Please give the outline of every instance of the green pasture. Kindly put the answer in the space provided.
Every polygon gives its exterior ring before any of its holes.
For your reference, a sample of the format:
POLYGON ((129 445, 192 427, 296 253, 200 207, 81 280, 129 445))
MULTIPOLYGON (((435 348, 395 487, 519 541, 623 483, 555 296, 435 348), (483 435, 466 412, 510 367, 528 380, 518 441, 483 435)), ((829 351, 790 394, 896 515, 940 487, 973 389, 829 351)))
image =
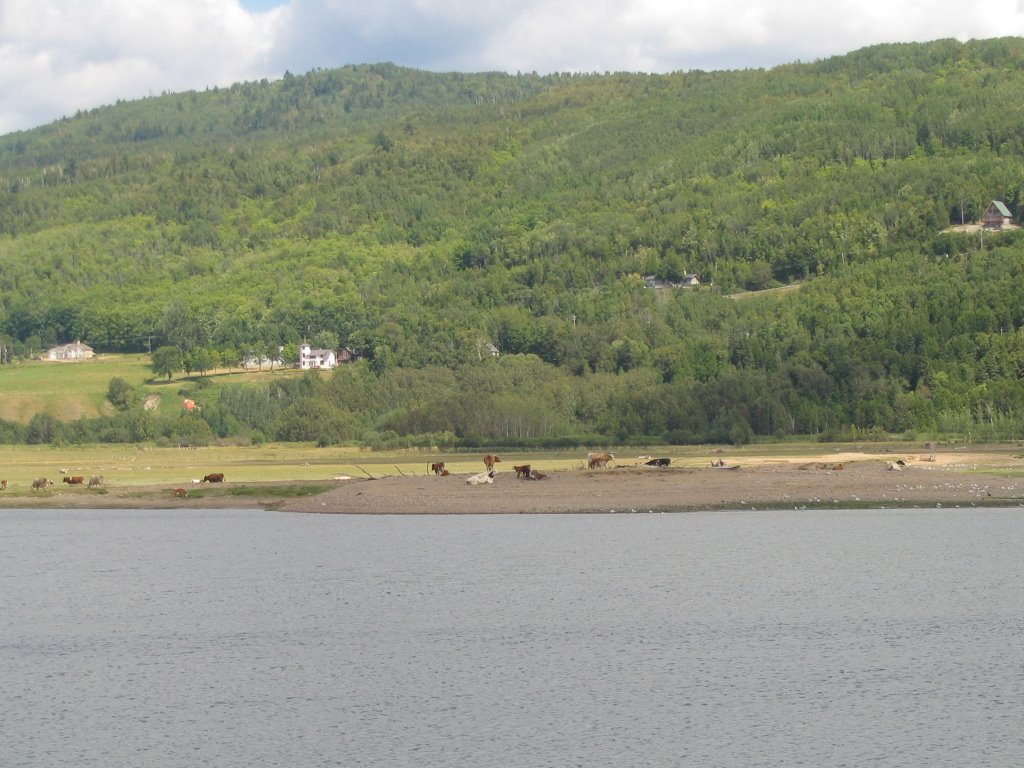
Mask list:
MULTIPOLYGON (((188 377, 154 378, 148 354, 130 354, 126 355, 101 355, 89 361, 62 362, 26 361, 0 367, 0 418, 26 424, 35 413, 46 412, 61 421, 72 421, 84 417, 94 417, 110 411, 106 396, 111 378, 120 377, 135 387, 141 401, 155 395, 154 404, 156 412, 167 412, 180 408, 184 399, 182 389, 195 390, 198 376, 188 377)), ((236 368, 213 371, 202 379, 210 385, 251 383, 266 380, 271 377, 297 375, 295 370, 244 370, 236 368)))
MULTIPOLYGON (((226 482, 323 481, 345 476, 362 478, 407 475, 428 475, 431 462, 443 461, 451 474, 468 474, 483 471, 483 452, 442 453, 429 451, 375 452, 349 447, 317 447, 311 444, 273 444, 261 446, 187 448, 96 444, 81 446, 0 446, 0 476, 14 486, 28 486, 34 478, 47 477, 59 483, 64 469, 71 475, 102 475, 106 483, 119 485, 186 484, 209 473, 224 472, 226 482)), ((514 465, 528 463, 535 469, 546 471, 583 468, 586 462, 586 451, 500 452, 499 471, 512 473, 514 465)), ((677 465, 702 465, 708 461, 707 450, 672 448, 642 449, 651 455, 670 456, 677 465)), ((616 452, 617 463, 628 464, 636 462, 637 450, 629 448, 629 453, 616 452)))
POLYGON ((36 413, 45 412, 62 421, 71 421, 83 417, 94 417, 106 412, 111 406, 105 401, 110 379, 120 377, 136 387, 141 387, 152 375, 147 354, 101 356, 87 361, 63 362, 26 361, 0 367, 0 418, 25 423, 36 413))

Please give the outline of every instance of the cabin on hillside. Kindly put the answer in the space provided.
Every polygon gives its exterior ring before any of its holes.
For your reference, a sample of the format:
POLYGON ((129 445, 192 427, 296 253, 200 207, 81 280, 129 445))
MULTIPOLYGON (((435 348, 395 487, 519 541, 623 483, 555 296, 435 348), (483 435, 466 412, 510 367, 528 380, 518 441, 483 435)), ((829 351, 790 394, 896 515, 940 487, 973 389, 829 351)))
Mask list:
POLYGON ((1003 202, 999 201, 992 201, 983 214, 982 219, 982 224, 985 228, 992 229, 1000 229, 1013 224, 1013 216, 1003 202))
POLYGON ((659 278, 655 275, 643 275, 642 277, 645 287, 650 288, 666 288, 695 287, 701 284, 700 275, 693 273, 688 273, 683 276, 681 281, 677 281, 667 280, 659 278))
POLYGON ((95 354, 93 348, 77 340, 75 342, 53 347, 48 350, 44 359, 50 361, 75 361, 88 360, 93 358, 95 354))
POLYGON ((337 354, 337 361, 339 365, 342 364, 350 363, 360 360, 360 355, 356 351, 348 347, 342 347, 337 354))

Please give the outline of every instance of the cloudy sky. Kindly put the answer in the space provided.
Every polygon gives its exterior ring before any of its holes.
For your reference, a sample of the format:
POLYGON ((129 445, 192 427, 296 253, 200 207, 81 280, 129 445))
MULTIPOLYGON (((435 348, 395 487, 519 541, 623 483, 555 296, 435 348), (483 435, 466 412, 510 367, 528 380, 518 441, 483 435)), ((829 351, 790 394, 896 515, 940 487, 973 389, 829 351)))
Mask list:
POLYGON ((1024 0, 995 4, 972 0, 715 0, 0 0, 0 134, 38 126, 81 110, 154 94, 204 88, 346 64, 387 61, 433 71, 649 71, 767 67, 796 60, 809 61, 877 43, 1024 35, 1024 0))

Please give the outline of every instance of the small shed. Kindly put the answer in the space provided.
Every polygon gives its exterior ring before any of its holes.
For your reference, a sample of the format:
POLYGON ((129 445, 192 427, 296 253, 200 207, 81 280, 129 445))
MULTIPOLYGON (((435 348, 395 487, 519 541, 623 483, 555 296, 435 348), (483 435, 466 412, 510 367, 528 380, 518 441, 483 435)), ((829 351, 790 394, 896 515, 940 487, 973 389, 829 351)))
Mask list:
POLYGON ((1003 202, 999 201, 992 201, 985 211, 982 217, 982 223, 984 227, 994 229, 999 229, 1013 224, 1013 217, 1009 210, 1003 202))

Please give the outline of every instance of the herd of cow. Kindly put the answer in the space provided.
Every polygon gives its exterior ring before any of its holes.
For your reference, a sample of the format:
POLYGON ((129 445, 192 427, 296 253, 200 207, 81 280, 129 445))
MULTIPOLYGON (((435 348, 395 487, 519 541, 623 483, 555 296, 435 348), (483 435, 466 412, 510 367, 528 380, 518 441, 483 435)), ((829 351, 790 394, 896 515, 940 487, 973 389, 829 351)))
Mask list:
MULTIPOLYGON (((54 484, 50 479, 44 477, 33 480, 31 484, 31 491, 42 490, 54 484)), ((62 478, 62 482, 70 486, 86 485, 86 480, 85 476, 75 476, 67 475, 62 478)), ((103 487, 104 481, 102 476, 95 475, 90 477, 87 484, 90 489, 103 487)), ((5 479, 0 482, 0 490, 7 490, 8 483, 5 479)))
MULTIPOLYGON (((483 457, 485 471, 477 475, 472 475, 466 482, 470 484, 492 483, 496 470, 494 466, 502 461, 498 455, 489 454, 483 457)), ((607 468, 615 459, 614 453, 606 452, 592 452, 587 455, 586 465, 589 470, 607 468)), ((534 480, 544 479, 547 475, 534 469, 528 464, 513 466, 517 479, 534 480)), ((669 466, 671 460, 667 458, 661 458, 641 457, 643 463, 648 466, 663 467, 669 466)), ((430 472, 438 476, 446 476, 450 474, 444 462, 433 462, 429 466, 430 472)))
MULTIPOLYGON (((500 456, 488 454, 483 457, 485 472, 473 476, 466 481, 471 484, 492 483, 496 472, 495 465, 501 462, 500 456)), ((587 454, 587 469, 605 469, 615 458, 611 452, 592 452, 587 454)), ((513 466, 517 479, 538 480, 546 478, 546 474, 533 469, 529 464, 513 466)), ((192 480, 193 485, 204 482, 215 483, 224 483, 224 473, 210 473, 200 479, 192 480)), ((669 466, 670 458, 660 458, 641 457, 645 465, 662 467, 669 466)), ((446 476, 450 474, 446 467, 444 461, 429 464, 430 472, 438 476, 446 476)), ((66 475, 61 480, 70 486, 85 485, 85 477, 68 475, 62 468, 61 473, 66 475)), ((31 485, 32 491, 43 490, 55 483, 47 478, 36 478, 31 485)), ((88 489, 99 488, 104 485, 104 477, 95 475, 88 480, 88 489)), ((171 496, 175 498, 189 498, 188 491, 184 488, 174 488, 171 496)), ((9 482, 4 478, 0 483, 0 490, 6 490, 9 482)))
MULTIPOLYGON (((86 485, 90 489, 102 488, 104 484, 104 476, 94 475, 89 478, 87 484, 85 476, 78 476, 66 474, 67 470, 61 469, 61 473, 65 475, 61 481, 69 486, 79 486, 86 485)), ((47 487, 55 485, 53 481, 45 477, 40 477, 31 482, 31 491, 45 490, 47 487)), ((200 480, 193 480, 193 484, 202 482, 217 483, 224 482, 224 473, 212 473, 206 475, 200 480)), ((172 490, 172 497, 188 498, 189 494, 184 488, 176 488, 172 490)), ((0 491, 7 490, 9 485, 8 480, 2 479, 0 483, 0 491)))
MULTIPOLYGON (((470 476, 465 482, 472 485, 486 483, 492 483, 496 472, 495 465, 501 462, 500 456, 489 454, 483 457, 485 472, 470 476)), ((530 465, 513 466, 517 478, 521 479, 536 480, 544 479, 548 475, 531 469, 530 465)), ((446 476, 450 474, 443 462, 430 463, 430 471, 437 476, 446 476)))

